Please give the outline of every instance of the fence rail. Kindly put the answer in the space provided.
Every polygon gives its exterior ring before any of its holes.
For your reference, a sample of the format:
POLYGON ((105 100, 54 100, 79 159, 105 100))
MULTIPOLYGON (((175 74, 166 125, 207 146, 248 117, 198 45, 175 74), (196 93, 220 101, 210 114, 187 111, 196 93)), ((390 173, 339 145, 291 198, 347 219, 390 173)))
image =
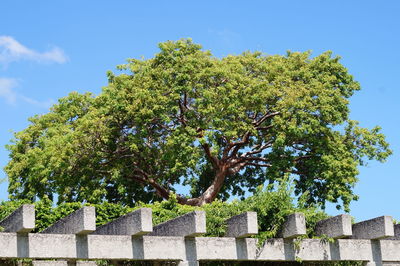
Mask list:
POLYGON ((336 239, 332 242, 326 238, 316 239, 297 239, 306 234, 305 216, 301 213, 294 213, 288 217, 278 238, 268 240, 259 248, 256 238, 247 238, 258 233, 257 214, 249 211, 226 220, 227 228, 226 237, 201 237, 206 231, 206 219, 204 211, 195 211, 153 227, 151 209, 145 208, 134 211, 96 229, 94 207, 83 207, 39 233, 28 233, 34 229, 35 219, 35 211, 33 205, 23 205, 0 223, 4 230, 0 235, 0 259, 25 258, 35 259, 34 265, 68 265, 96 265, 93 260, 102 259, 112 260, 163 261, 175 261, 180 265, 198 265, 200 261, 340 261, 363 261, 365 265, 400 265, 400 225, 394 225, 391 216, 383 216, 351 225, 350 215, 340 215, 318 222, 314 232, 318 235, 336 239), (46 259, 58 259, 58 261, 42 261, 46 259))

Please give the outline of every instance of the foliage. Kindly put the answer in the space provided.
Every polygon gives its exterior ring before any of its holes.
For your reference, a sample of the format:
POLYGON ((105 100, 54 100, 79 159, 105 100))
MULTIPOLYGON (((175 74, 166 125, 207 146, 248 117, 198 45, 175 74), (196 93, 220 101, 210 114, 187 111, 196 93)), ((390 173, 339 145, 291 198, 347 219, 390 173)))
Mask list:
POLYGON ((358 122, 349 119, 349 99, 360 87, 340 61, 329 52, 314 57, 308 52, 269 56, 256 51, 218 59, 190 40, 160 43, 160 52, 150 59, 129 59, 127 64, 118 67, 122 74, 108 73, 109 82, 100 95, 72 93, 53 106, 49 113, 31 118, 29 127, 15 134, 14 143, 8 146, 11 159, 5 169, 9 179, 9 191, 12 199, 52 198, 57 193, 59 203, 74 201, 96 203, 105 201, 134 206, 136 201, 153 202, 162 198, 168 199, 178 184, 191 185, 191 195, 175 195, 180 204, 202 205, 218 198, 224 200, 232 195, 243 197, 247 191, 254 192, 259 185, 277 182, 289 173, 295 180, 295 193, 299 195, 308 192, 306 204, 333 202, 343 205, 348 211, 349 202, 358 198, 353 192, 358 172, 357 167, 370 159, 384 161, 391 152, 379 127, 369 130, 358 126, 358 122))
MULTIPOLYGON (((95 206, 96 210, 96 224, 99 226, 111 221, 127 213, 139 208, 147 207, 152 209, 154 225, 161 223, 194 210, 205 210, 207 219, 207 236, 223 236, 225 233, 225 220, 235 215, 248 211, 257 211, 259 228, 260 233, 257 237, 261 240, 269 238, 275 237, 284 221, 286 216, 294 212, 304 212, 306 217, 309 237, 313 236, 312 229, 317 221, 327 217, 326 214, 314 206, 306 208, 303 204, 304 199, 300 199, 295 206, 291 195, 294 190, 289 188, 286 180, 277 190, 273 190, 271 186, 264 189, 260 187, 254 195, 244 200, 234 200, 231 202, 225 202, 218 200, 200 207, 184 205, 178 203, 176 197, 171 196, 169 200, 158 202, 152 204, 138 203, 133 207, 125 206, 106 202, 99 204, 85 204, 95 206)), ((48 199, 46 198, 40 201, 34 202, 36 213, 36 219, 35 232, 40 232, 61 218, 66 216, 84 205, 80 203, 64 203, 56 206, 48 199)), ((0 203, 0 220, 6 217, 23 204, 30 202, 26 200, 20 200, 16 201, 4 201, 0 203)))
MULTIPOLYGON (((235 200, 231 202, 225 202, 218 200, 200 207, 196 207, 185 205, 180 205, 177 201, 176 197, 171 197, 168 201, 156 202, 153 204, 137 203, 135 207, 124 206, 106 202, 99 204, 89 204, 96 207, 96 223, 98 226, 111 221, 125 214, 138 208, 145 207, 152 208, 154 225, 161 223, 178 216, 197 209, 206 211, 207 223, 207 236, 223 236, 225 232, 225 220, 234 215, 247 211, 256 211, 258 215, 259 233, 256 237, 259 239, 260 245, 268 238, 276 237, 286 216, 294 212, 301 212, 305 213, 308 232, 308 237, 315 237, 313 230, 316 222, 328 216, 316 206, 305 207, 306 198, 299 199, 294 205, 293 190, 289 185, 289 181, 284 180, 278 189, 272 189, 272 186, 263 189, 259 187, 254 195, 244 200, 235 200)), ((34 203, 36 210, 36 227, 35 232, 40 232, 52 224, 59 219, 71 213, 84 205, 80 203, 66 203, 56 206, 47 198, 34 203)), ((20 200, 18 201, 4 201, 0 203, 0 220, 10 214, 21 205, 25 203, 30 203, 26 200, 20 200)), ((330 265, 334 266, 347 265, 362 265, 358 262, 349 262, 299 263, 289 262, 292 264, 273 262, 277 265, 330 265)), ((210 262, 203 265, 243 265, 239 262, 210 262)), ((126 262, 122 265, 148 265, 143 262, 126 262)), ((112 265, 108 260, 98 261, 98 265, 112 265)), ((3 261, 2 264, 16 265, 21 260, 8 262, 3 261)), ((267 263, 263 264, 246 262, 246 265, 271 265, 267 263)), ((28 260, 25 265, 30 265, 28 260)))

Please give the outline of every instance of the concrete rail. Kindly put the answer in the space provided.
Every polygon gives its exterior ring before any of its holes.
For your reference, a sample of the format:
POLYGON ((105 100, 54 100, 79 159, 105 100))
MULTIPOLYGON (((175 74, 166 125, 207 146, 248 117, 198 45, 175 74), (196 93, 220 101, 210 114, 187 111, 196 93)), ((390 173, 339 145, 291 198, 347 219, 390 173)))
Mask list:
POLYGON ((337 239, 340 238, 352 237, 352 231, 351 216, 346 214, 342 214, 344 215, 340 215, 323 220, 319 221, 316 226, 315 231, 316 235, 321 236, 325 235, 325 236, 337 239))
POLYGON ((306 233, 306 224, 305 217, 303 213, 293 213, 287 217, 285 223, 284 223, 280 233, 278 235, 283 238, 288 239, 290 239, 305 235, 306 233))
POLYGON ((148 235, 155 236, 177 236, 192 237, 200 235, 206 233, 206 216, 204 211, 194 211, 181 216, 176 218, 165 222, 158 225, 153 228, 153 232, 148 235))
POLYGON ((32 205, 23 205, 0 223, 8 232, 0 233, 0 259, 30 258, 35 260, 33 265, 95 265, 94 260, 103 259, 116 261, 123 260, 150 261, 158 262, 165 261, 177 261, 181 265, 198 265, 200 261, 362 261, 369 266, 386 265, 400 265, 400 226, 394 226, 391 216, 383 216, 351 225, 349 215, 341 215, 318 222, 315 229, 317 234, 335 238, 333 242, 324 239, 296 239, 306 234, 305 216, 299 212, 289 215, 280 232, 280 238, 266 240, 262 247, 258 246, 256 238, 247 238, 258 233, 257 214, 249 211, 226 220, 227 237, 198 237, 206 232, 206 221, 205 212, 199 211, 191 212, 156 226, 152 233, 152 210, 144 208, 128 214, 94 230, 94 208, 85 207, 60 220, 43 232, 33 234, 28 232, 34 228, 34 210, 32 205))
POLYGON ((92 232, 96 230, 96 220, 95 207, 90 206, 86 206, 82 208, 61 219, 51 226, 39 233, 56 234, 87 234, 92 232))
POLYGON ((35 227, 35 212, 34 205, 28 204, 24 204, 19 208, 12 213, 7 217, 1 221, 0 220, 0 225, 3 229, 3 232, 10 232, 27 233, 32 231, 35 227))
POLYGON ((153 232, 152 223, 152 210, 149 208, 142 208, 137 210, 120 217, 111 222, 97 228, 92 234, 101 235, 125 235, 138 236, 147 234, 153 232))
POLYGON ((246 212, 239 215, 234 216, 227 220, 226 223, 227 224, 226 235, 227 237, 231 237, 242 238, 247 237, 258 234, 257 212, 246 212))
POLYGON ((300 259, 304 261, 375 261, 378 257, 380 261, 393 262, 400 262, 400 240, 337 239, 333 244, 323 239, 304 239, 300 241, 279 238, 267 240, 262 248, 258 250, 256 239, 248 238, 239 239, 227 237, 195 237, 191 238, 179 237, 148 236, 138 237, 115 235, 86 235, 84 241, 79 240, 81 236, 73 234, 30 234, 22 236, 16 233, 0 233, 0 258, 66 259, 79 260, 86 259, 93 260, 97 259, 175 261, 179 260, 186 261, 218 260, 281 261, 294 261, 300 259))
POLYGON ((394 237, 394 225, 393 220, 391 216, 383 216, 364 221, 357 223, 352 226, 352 238, 357 239, 383 239, 385 238, 394 237))

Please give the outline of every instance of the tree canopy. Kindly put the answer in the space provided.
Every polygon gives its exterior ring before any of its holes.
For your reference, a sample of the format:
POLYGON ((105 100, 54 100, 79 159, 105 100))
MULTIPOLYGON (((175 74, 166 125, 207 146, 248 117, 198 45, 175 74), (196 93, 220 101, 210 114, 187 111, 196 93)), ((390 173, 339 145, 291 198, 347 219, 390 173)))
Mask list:
POLYGON ((391 152, 379 127, 365 129, 349 118, 349 99, 360 87, 340 61, 329 52, 314 57, 308 52, 289 52, 284 56, 250 52, 218 58, 188 39, 159 43, 160 52, 150 59, 129 59, 127 64, 118 66, 120 74, 108 73, 109 82, 99 95, 73 93, 59 100, 48 113, 30 118, 30 126, 16 134, 12 144, 8 146, 11 158, 5 169, 9 179, 9 192, 12 198, 41 198, 58 194, 58 202, 83 201, 95 203, 106 201, 132 205, 137 201, 150 202, 161 198, 168 199, 178 185, 188 185, 191 189, 188 195, 176 195, 179 204, 201 205, 217 198, 225 199, 231 195, 243 196, 247 192, 254 192, 258 185, 278 182, 289 175, 293 178, 296 194, 308 193, 308 203, 336 202, 347 209, 351 201, 358 198, 352 191, 357 181, 358 167, 368 160, 384 161, 391 152))

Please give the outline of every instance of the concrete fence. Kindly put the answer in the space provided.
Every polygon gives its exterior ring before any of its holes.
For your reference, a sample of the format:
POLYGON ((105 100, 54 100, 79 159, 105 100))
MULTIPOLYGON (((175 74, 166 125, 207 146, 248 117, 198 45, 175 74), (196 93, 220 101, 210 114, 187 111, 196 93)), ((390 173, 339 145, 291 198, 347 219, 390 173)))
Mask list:
POLYGON ((299 261, 362 261, 366 265, 400 265, 400 225, 394 225, 391 216, 383 216, 352 225, 350 216, 345 214, 319 221, 314 229, 317 235, 326 236, 320 239, 308 239, 298 238, 306 234, 305 216, 301 213, 294 213, 288 217, 278 238, 267 240, 262 247, 257 244, 257 239, 248 237, 258 234, 257 214, 253 212, 246 212, 226 220, 226 237, 201 237, 206 231, 206 217, 204 211, 195 211, 152 227, 152 209, 143 208, 130 213, 96 229, 95 207, 83 207, 39 233, 29 233, 34 229, 35 219, 35 211, 33 205, 23 205, 0 223, 4 230, 0 235, 0 259, 29 258, 34 260, 34 265, 96 265, 94 261, 103 259, 116 261, 125 260, 147 261, 158 263, 171 260, 179 265, 198 265, 202 261, 299 261), (328 241, 326 237, 333 238, 335 241, 328 241))

